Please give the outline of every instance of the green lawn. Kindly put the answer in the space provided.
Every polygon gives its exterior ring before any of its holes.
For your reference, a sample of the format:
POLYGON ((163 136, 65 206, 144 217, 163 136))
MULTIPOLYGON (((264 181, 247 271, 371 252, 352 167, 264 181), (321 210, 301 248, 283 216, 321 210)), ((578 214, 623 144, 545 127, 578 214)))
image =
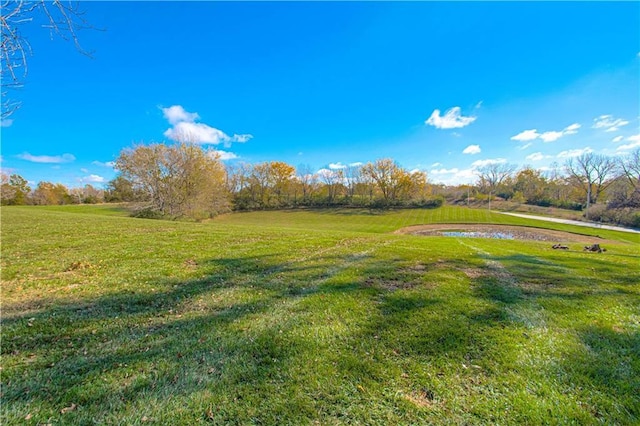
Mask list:
POLYGON ((525 424, 640 424, 640 242, 637 235, 539 222, 465 208, 389 211, 345 210, 232 213, 204 224, 128 218, 123 210, 109 206, 39 207, 2 207, 2 389, 1 424, 525 424), (443 222, 530 225, 601 236, 618 242, 606 244, 607 253, 587 253, 575 242, 568 251, 552 251, 549 243, 398 235, 391 232, 409 225, 443 222))

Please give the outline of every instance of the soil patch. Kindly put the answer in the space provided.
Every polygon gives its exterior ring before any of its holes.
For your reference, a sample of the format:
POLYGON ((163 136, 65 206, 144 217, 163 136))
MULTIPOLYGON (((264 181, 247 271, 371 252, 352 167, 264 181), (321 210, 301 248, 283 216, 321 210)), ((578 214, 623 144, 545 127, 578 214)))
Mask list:
POLYGON ((486 224, 434 224, 430 225, 418 225, 407 227, 394 232, 398 234, 407 234, 429 236, 447 236, 447 233, 455 233, 459 232, 466 233, 476 233, 479 238, 484 234, 489 235, 509 235, 512 239, 557 242, 574 242, 595 244, 609 241, 599 237, 554 230, 530 227, 508 225, 486 224))

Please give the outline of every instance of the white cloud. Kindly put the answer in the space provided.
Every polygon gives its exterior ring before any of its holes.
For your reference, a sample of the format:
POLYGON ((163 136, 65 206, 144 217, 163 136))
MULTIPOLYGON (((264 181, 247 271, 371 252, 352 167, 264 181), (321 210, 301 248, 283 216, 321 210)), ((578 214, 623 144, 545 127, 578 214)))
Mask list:
POLYGON ((192 113, 185 111, 183 107, 179 105, 175 105, 168 108, 162 108, 164 116, 172 126, 163 133, 167 138, 178 141, 184 141, 203 144, 218 144, 222 143, 227 147, 234 143, 245 143, 253 137, 251 134, 236 134, 230 136, 220 130, 203 123, 195 122, 201 117, 196 113, 192 113))
POLYGON ((0 127, 10 127, 13 123, 14 120, 12 119, 1 119, 0 122, 0 127))
POLYGON ((28 161, 38 163, 64 163, 71 162, 75 160, 75 156, 71 154, 66 153, 62 155, 55 156, 41 155, 40 156, 32 155, 28 152, 24 152, 24 153, 17 156, 19 158, 28 161))
POLYGON ((429 173, 434 183, 442 183, 448 185, 456 185, 466 183, 470 183, 476 180, 477 176, 474 169, 462 169, 454 168, 450 169, 442 168, 440 169, 432 169, 429 173))
POLYGON ((334 170, 332 170, 325 168, 321 168, 323 169, 319 169, 316 173, 318 176, 323 177, 329 178, 335 176, 336 174, 334 170))
POLYGON ((536 152, 526 157, 527 160, 532 161, 539 161, 549 157, 544 155, 540 152, 536 152))
POLYGON ((618 136, 614 138, 613 137, 612 142, 617 143, 617 142, 621 142, 624 138, 623 136, 618 136))
POLYGON ((593 150, 589 147, 587 147, 582 149, 578 149, 568 150, 560 152, 557 156, 559 158, 568 158, 577 157, 581 155, 593 152, 593 150))
POLYGON ((640 147, 640 141, 636 141, 629 144, 621 145, 615 150, 617 151, 621 151, 632 150, 632 149, 640 147))
POLYGON ((442 166, 442 163, 436 162, 437 163, 433 163, 431 166, 432 168, 442 166))
POLYGON ((537 139, 540 135, 541 134, 537 133, 537 129, 529 129, 531 130, 526 130, 510 138, 511 140, 522 141, 529 141, 537 139))
POLYGON ((510 139, 522 142, 531 141, 537 139, 541 139, 545 143, 553 142, 566 135, 576 134, 581 125, 576 123, 570 125, 559 131, 548 131, 541 133, 538 132, 537 129, 532 129, 526 130, 510 138, 510 139))
POLYGON ((470 124, 477 119, 473 116, 465 117, 461 115, 461 107, 454 107, 446 111, 447 112, 442 116, 440 116, 440 109, 435 109, 429 118, 425 122, 425 124, 433 126, 439 129, 444 129, 461 128, 470 124))
POLYGON ((547 143, 555 141, 564 135, 565 134, 561 131, 548 131, 550 132, 545 132, 539 135, 540 139, 542 139, 544 143, 547 143))
POLYGON ((93 174, 89 175, 82 178, 81 179, 82 182, 95 183, 103 183, 105 182, 105 178, 101 176, 93 174))
POLYGON ((363 165, 363 163, 361 162, 353 162, 355 163, 351 163, 350 162, 349 167, 359 167, 363 165))
POLYGON ((473 162, 472 164, 472 168, 478 168, 494 164, 502 164, 507 162, 507 160, 503 158, 495 158, 497 159, 492 159, 478 160, 473 162))
POLYGON ((563 130, 565 134, 575 134, 580 127, 581 129, 581 125, 577 123, 575 123, 573 124, 568 126, 563 130))
POLYGON ((250 134, 234 134, 231 138, 233 142, 242 143, 244 143, 250 140, 250 139, 254 137, 250 134))
POLYGON ((470 154, 472 155, 477 154, 481 152, 481 149, 479 145, 469 145, 461 152, 464 154, 470 154))
POLYGON ((194 122, 201 117, 196 113, 190 113, 184 110, 183 106, 176 105, 166 108, 162 108, 163 113, 164 117, 168 120, 170 124, 175 125, 181 122, 194 122))
POLYGON ((91 164, 102 167, 107 167, 112 168, 115 166, 115 162, 112 161, 108 162, 93 161, 91 164))
POLYGON ((219 160, 224 161, 230 160, 234 159, 239 158, 237 155, 231 152, 220 150, 213 150, 212 152, 211 150, 211 155, 217 157, 219 160))
POLYGON ((640 147, 640 134, 636 134, 626 138, 626 141, 632 142, 630 144, 626 144, 618 146, 616 150, 617 151, 625 151, 640 147))
POLYGON ((334 170, 344 169, 348 167, 340 162, 337 163, 331 163, 328 165, 329 169, 334 170))
POLYGON ((443 168, 441 169, 434 169, 430 171, 430 174, 434 175, 453 174, 460 172, 458 168, 454 168, 450 169, 443 168))
POLYGON ((88 173, 89 172, 88 169, 84 168, 79 169, 84 173, 88 173))
POLYGON ((592 128, 599 129, 603 129, 607 132, 611 132, 618 131, 620 127, 627 125, 629 121, 622 119, 617 119, 610 115, 601 115, 593 120, 594 122, 592 128))
POLYGON ((532 146, 532 143, 528 143, 524 145, 518 148, 521 150, 524 150, 532 146))

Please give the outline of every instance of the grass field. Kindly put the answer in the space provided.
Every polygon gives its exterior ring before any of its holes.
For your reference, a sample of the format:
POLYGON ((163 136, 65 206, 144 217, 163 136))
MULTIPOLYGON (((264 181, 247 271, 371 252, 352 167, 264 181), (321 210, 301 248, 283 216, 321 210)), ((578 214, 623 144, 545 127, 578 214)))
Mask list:
POLYGON ((2 424, 511 424, 639 424, 640 416, 640 236, 534 221, 466 208, 380 212, 349 210, 260 212, 227 215, 204 224, 126 218, 126 212, 110 206, 2 207, 2 424), (566 251, 554 251, 544 242, 397 235, 391 232, 413 224, 466 222, 540 226, 608 238, 606 253, 586 253, 575 243, 566 251))

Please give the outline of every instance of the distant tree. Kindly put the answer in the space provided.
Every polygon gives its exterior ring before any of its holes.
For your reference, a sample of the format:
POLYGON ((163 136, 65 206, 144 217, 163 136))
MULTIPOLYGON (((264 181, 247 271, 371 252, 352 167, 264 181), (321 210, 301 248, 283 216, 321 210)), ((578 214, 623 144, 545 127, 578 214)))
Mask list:
POLYGON ((276 161, 268 162, 269 187, 274 199, 273 203, 275 207, 284 207, 290 204, 290 198, 294 180, 296 173, 295 167, 292 166, 284 162, 276 161))
POLYGON ((124 149, 116 161, 116 167, 124 178, 133 183, 134 190, 139 190, 147 196, 153 208, 163 215, 173 218, 185 217, 196 218, 209 217, 227 210, 229 206, 228 193, 225 186, 226 175, 225 170, 214 151, 205 151, 199 146, 186 142, 180 142, 174 145, 157 144, 139 145, 131 149, 124 149))
POLYGON ((104 193, 104 200, 109 203, 114 202, 124 202, 145 201, 145 194, 139 189, 135 188, 134 183, 121 175, 119 175, 107 183, 104 193))
POLYGON ((53 205, 74 204, 74 200, 66 186, 59 183, 55 184, 47 181, 40 181, 31 195, 31 200, 34 205, 53 205))
POLYGON ((493 163, 479 168, 476 172, 479 178, 478 185, 481 192, 488 194, 490 198, 497 193, 501 186, 506 183, 515 171, 517 166, 507 163, 493 163))
POLYGON ((14 89, 22 86, 28 70, 28 58, 32 53, 30 44, 20 31, 24 25, 35 23, 40 25, 65 40, 69 40, 73 42, 78 51, 88 56, 91 54, 84 50, 79 43, 78 31, 82 29, 93 28, 84 18, 84 13, 80 8, 80 2, 56 0, 37 0, 33 1, 17 0, 2 0, 0 7, 1 12, 0 27, 0 53, 2 65, 0 79, 2 88, 1 93, 2 97, 1 116, 3 120, 7 118, 19 107, 20 103, 8 97, 8 89, 14 89))
POLYGON ((640 148, 631 152, 627 157, 623 157, 619 158, 619 167, 631 186, 633 187, 635 192, 640 192, 640 148))
POLYGON ((617 158, 618 176, 613 183, 610 191, 611 195, 609 205, 613 207, 640 207, 640 149, 636 149, 627 156, 622 156, 617 158))
POLYGON ((376 185, 382 195, 382 201, 387 205, 397 204, 403 197, 411 186, 411 178, 410 174, 391 159, 381 159, 365 164, 362 169, 362 174, 368 176, 376 185))
POLYGON ((340 194, 343 189, 345 188, 344 183, 345 178, 344 175, 344 171, 341 169, 337 169, 333 170, 329 169, 323 169, 318 172, 319 180, 324 183, 324 189, 326 192, 327 197, 326 199, 329 204, 334 203, 340 194))
POLYGON ((31 191, 27 181, 21 176, 17 174, 13 174, 9 176, 2 172, 1 177, 2 180, 1 185, 1 201, 2 205, 22 205, 26 204, 28 200, 28 196, 31 191))
POLYGON ((344 169, 344 173, 345 181, 347 189, 347 195, 352 202, 355 197, 358 187, 362 182, 362 164, 354 164, 348 166, 344 169))
POLYGON ((317 185, 318 180, 318 176, 308 164, 304 164, 297 167, 297 179, 300 185, 302 193, 302 203, 309 204, 317 185))
POLYGON ((574 158, 569 159, 565 164, 565 169, 572 184, 583 192, 586 198, 586 210, 588 211, 591 204, 596 203, 603 190, 612 182, 611 177, 616 168, 616 163, 609 157, 590 153, 586 153, 574 158))
POLYGON ((540 171, 532 169, 531 167, 526 167, 519 171, 515 177, 513 183, 514 191, 521 193, 524 198, 525 202, 532 204, 536 204, 542 201, 545 197, 545 191, 547 187, 547 181, 540 171))

